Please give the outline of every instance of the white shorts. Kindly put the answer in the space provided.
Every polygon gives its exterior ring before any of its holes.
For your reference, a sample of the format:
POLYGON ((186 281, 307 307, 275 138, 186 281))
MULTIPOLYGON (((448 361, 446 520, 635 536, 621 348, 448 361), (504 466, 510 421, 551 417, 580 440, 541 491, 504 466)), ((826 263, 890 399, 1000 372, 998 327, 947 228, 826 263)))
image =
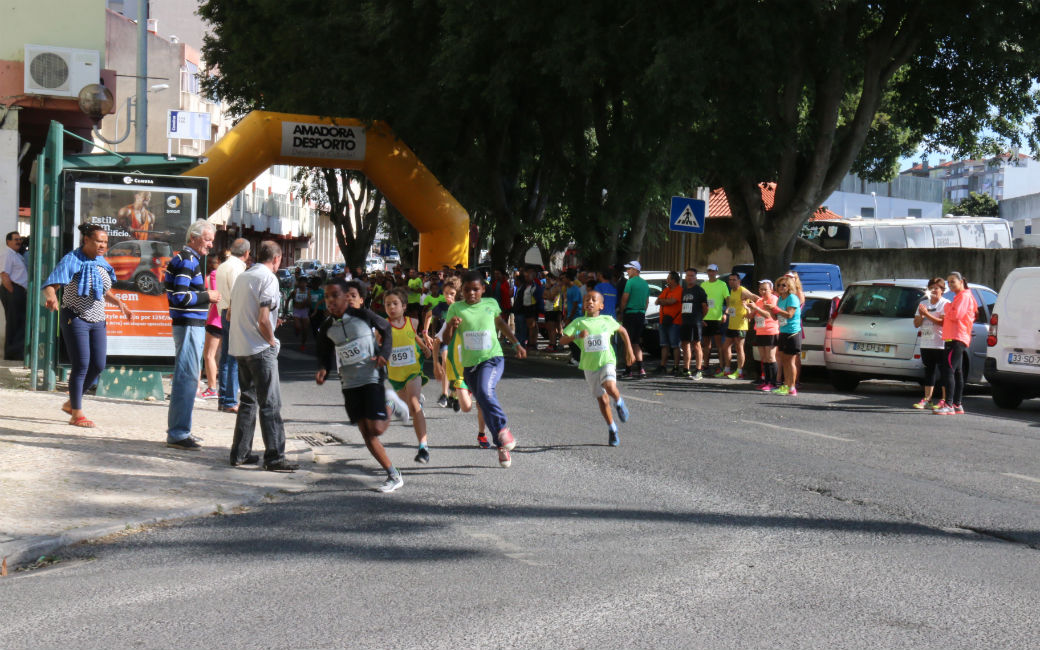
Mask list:
POLYGON ((606 393, 603 384, 608 381, 617 382, 615 364, 608 364, 596 370, 585 370, 584 374, 593 396, 597 398, 606 393))

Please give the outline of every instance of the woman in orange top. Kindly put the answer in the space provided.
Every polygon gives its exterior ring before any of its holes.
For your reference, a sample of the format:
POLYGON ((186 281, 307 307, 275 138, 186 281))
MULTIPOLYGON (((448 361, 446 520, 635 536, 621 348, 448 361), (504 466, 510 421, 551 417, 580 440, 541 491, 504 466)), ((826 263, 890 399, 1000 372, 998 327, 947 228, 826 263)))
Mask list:
POLYGON ((942 404, 933 413, 939 415, 964 415, 962 403, 965 375, 963 361, 971 341, 971 335, 977 309, 977 305, 972 293, 960 272, 951 272, 947 279, 947 286, 955 294, 952 302, 945 307, 942 319, 942 337, 944 341, 944 354, 941 369, 947 402, 942 404))
POLYGON ((673 371, 677 374, 680 361, 679 349, 682 300, 682 289, 680 285, 680 277, 677 271, 671 271, 666 280, 666 285, 657 298, 656 303, 659 307, 659 326, 662 361, 655 373, 660 374, 667 372, 669 350, 673 350, 673 371))

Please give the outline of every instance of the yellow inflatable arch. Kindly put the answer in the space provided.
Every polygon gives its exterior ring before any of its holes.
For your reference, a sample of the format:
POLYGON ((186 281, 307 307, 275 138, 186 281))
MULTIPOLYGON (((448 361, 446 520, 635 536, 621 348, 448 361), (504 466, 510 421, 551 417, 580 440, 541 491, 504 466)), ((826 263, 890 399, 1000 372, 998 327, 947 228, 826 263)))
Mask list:
POLYGON ((386 124, 379 122, 366 126, 360 120, 252 111, 206 153, 208 161, 188 171, 183 175, 209 178, 209 214, 213 213, 245 187, 265 169, 275 164, 353 169, 362 171, 420 233, 418 265, 421 271, 436 270, 443 266, 468 265, 469 235, 469 218, 465 210, 386 124))

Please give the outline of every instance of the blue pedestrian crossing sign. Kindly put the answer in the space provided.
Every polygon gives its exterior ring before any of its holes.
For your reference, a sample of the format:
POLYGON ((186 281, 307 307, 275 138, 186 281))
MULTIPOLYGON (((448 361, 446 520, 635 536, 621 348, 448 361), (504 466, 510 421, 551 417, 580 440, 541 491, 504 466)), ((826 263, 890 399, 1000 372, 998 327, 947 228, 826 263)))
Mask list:
POLYGON ((669 224, 670 231, 702 234, 705 228, 706 202, 702 200, 675 196, 671 198, 671 204, 669 224))

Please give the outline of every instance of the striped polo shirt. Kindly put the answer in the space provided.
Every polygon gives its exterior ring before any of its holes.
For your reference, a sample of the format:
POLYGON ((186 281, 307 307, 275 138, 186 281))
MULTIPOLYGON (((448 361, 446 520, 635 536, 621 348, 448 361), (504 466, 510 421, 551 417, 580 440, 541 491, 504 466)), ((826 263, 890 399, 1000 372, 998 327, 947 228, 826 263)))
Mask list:
POLYGON ((167 266, 164 283, 169 306, 169 312, 173 325, 185 325, 204 326, 208 315, 210 301, 205 285, 204 266, 199 254, 186 245, 182 250, 173 255, 167 266))

